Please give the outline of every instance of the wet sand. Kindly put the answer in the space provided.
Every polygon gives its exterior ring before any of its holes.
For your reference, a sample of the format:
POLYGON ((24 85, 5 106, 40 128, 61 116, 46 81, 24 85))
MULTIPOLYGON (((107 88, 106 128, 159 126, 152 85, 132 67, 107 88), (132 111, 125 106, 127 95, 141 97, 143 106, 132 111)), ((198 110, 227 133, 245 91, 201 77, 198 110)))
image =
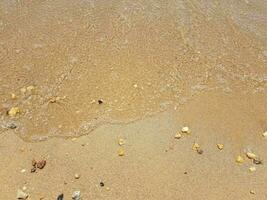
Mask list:
POLYGON ((263 1, 198 1, 192 0, 182 1, 89 1, 81 0, 74 2, 69 0, 47 1, 0 1, 0 171, 0 199, 15 199, 18 189, 24 188, 30 199, 54 199, 63 192, 66 199, 71 199, 71 194, 76 190, 80 191, 84 199, 267 199, 267 194, 264 183, 267 179, 266 162, 267 158, 266 139, 262 135, 267 129, 267 95, 266 91, 267 79, 267 37, 267 4, 263 1), (32 159, 45 159, 47 163, 44 168, 31 173, 32 159), (245 150, 253 151, 261 158, 262 164, 256 164, 245 156, 245 150), (191 129, 191 134, 182 134, 180 140, 174 137, 185 125, 191 129), (191 148, 194 143, 199 144, 203 153, 199 154, 191 148), (239 154, 244 158, 244 162, 237 164, 236 159, 239 154), (117 143, 119 139, 124 139, 125 144, 121 146, 117 143), (119 156, 118 151, 122 149, 126 155, 119 156), (216 144, 223 144, 224 148, 219 150, 216 144), (248 170, 253 166, 257 169, 254 173, 248 170), (75 173, 80 174, 81 178, 75 179, 75 173), (104 187, 99 186, 102 180, 104 187))

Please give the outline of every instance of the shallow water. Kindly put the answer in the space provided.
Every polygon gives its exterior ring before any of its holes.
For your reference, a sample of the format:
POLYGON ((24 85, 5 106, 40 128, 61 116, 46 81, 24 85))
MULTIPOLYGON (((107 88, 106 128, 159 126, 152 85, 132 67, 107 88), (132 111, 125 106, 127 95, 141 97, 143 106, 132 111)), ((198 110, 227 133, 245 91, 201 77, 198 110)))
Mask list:
MULTIPOLYGON (((201 94, 202 102, 207 98, 214 98, 209 94, 218 93, 214 99, 221 107, 221 112, 225 111, 224 103, 227 102, 227 110, 241 109, 236 106, 236 99, 240 99, 240 104, 245 101, 247 106, 239 114, 246 113, 252 117, 257 114, 262 124, 267 124, 266 111, 267 59, 267 1, 222 1, 177 0, 163 1, 159 0, 139 1, 131 1, 79 0, 74 3, 70 0, 47 1, 43 0, 29 0, 11 1, 5 0, 0 2, 0 96, 1 126, 4 131, 6 124, 14 120, 18 125, 17 133, 23 138, 30 140, 38 140, 53 136, 74 136, 86 134, 103 123, 116 123, 133 121, 158 112, 169 109, 177 111, 190 101, 195 101, 201 94), (22 112, 13 119, 5 114, 13 106, 18 106, 22 112), (32 91, 23 93, 20 89, 32 85, 36 88, 32 91), (16 93, 17 99, 11 99, 11 93, 16 93), (97 103, 101 99, 103 104, 97 103)), ((199 106, 194 105, 192 112, 199 106)))

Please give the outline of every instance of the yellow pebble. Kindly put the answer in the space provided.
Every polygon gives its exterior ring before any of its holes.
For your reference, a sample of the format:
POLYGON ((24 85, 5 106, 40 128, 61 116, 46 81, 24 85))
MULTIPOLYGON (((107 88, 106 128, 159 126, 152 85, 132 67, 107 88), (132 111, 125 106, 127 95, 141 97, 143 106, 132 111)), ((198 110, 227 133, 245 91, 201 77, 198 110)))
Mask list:
POLYGON ((240 164, 244 162, 244 158, 243 157, 239 155, 238 157, 237 155, 236 162, 240 164))
POLYGON ((256 171, 256 167, 252 166, 249 168, 250 173, 251 172, 255 172, 256 171))
POLYGON ((193 150, 197 150, 201 147, 200 146, 198 143, 194 143, 192 147, 193 150))
POLYGON ((16 95, 13 93, 12 92, 11 97, 12 99, 16 99, 16 95))
POLYGON ((249 159, 257 159, 258 156, 255 154, 251 152, 247 152, 246 154, 249 159))
POLYGON ((190 130, 189 127, 183 127, 181 130, 182 133, 190 134, 190 130))
POLYGON ((124 156, 125 154, 123 149, 119 149, 118 152, 119 157, 120 156, 124 156))
POLYGON ((20 109, 17 107, 13 107, 8 111, 8 115, 12 117, 15 117, 19 112, 20 114, 20 109))
POLYGON ((222 144, 217 144, 217 148, 220 150, 222 150, 224 147, 224 145, 222 144))
POLYGON ((125 143, 124 139, 119 139, 118 142, 119 145, 121 146, 125 144, 125 143))
POLYGON ((183 136, 179 133, 176 133, 175 138, 175 139, 179 139, 183 136))

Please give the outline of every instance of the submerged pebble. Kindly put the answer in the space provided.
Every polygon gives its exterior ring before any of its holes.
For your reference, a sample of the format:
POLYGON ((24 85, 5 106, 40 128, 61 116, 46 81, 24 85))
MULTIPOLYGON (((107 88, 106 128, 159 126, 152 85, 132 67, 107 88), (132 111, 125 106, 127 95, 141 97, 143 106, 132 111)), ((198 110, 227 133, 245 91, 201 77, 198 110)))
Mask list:
POLYGON ((61 194, 57 197, 57 200, 64 200, 64 194, 63 193, 61 194))
POLYGON ((183 136, 179 133, 176 133, 175 135, 175 139, 179 139, 183 136))
POLYGON ((121 146, 125 144, 125 143, 124 139, 119 139, 118 142, 119 145, 121 146))
POLYGON ((124 150, 123 149, 119 149, 118 152, 119 157, 120 156, 124 156, 125 154, 124 150))
POLYGON ((189 127, 183 127, 181 130, 182 133, 190 134, 190 130, 189 127))
POLYGON ((217 144, 217 148, 220 150, 222 150, 224 147, 224 145, 222 144, 217 144))
POLYGON ((72 199, 75 200, 81 200, 81 192, 79 191, 74 191, 72 195, 72 199))
POLYGON ((244 158, 243 157, 239 155, 238 157, 237 155, 236 161, 237 163, 242 164, 244 162, 244 158))

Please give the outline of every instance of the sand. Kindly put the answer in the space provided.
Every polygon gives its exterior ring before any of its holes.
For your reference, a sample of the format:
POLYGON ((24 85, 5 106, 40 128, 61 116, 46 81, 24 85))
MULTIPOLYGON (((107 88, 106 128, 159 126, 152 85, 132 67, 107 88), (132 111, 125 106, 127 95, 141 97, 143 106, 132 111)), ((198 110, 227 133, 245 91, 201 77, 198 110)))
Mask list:
POLYGON ((19 188, 28 194, 28 199, 35 200, 44 199, 53 200, 63 193, 65 199, 71 199, 73 191, 80 191, 83 200, 97 199, 202 200, 267 199, 266 183, 267 139, 262 135, 267 129, 267 67, 267 37, 267 5, 265 1, 198 1, 194 0, 146 1, 113 1, 59 0, 55 1, 2 0, 0 6, 0 199, 15 199, 19 188), (46 161, 44 168, 31 172, 33 159, 46 161), (246 150, 255 153, 263 163, 257 164, 245 156, 246 150), (190 128, 190 134, 181 133, 181 129, 186 126, 190 128), (219 149, 217 144, 222 144, 223 148, 219 149), (235 162, 239 155, 239 163, 235 162))

